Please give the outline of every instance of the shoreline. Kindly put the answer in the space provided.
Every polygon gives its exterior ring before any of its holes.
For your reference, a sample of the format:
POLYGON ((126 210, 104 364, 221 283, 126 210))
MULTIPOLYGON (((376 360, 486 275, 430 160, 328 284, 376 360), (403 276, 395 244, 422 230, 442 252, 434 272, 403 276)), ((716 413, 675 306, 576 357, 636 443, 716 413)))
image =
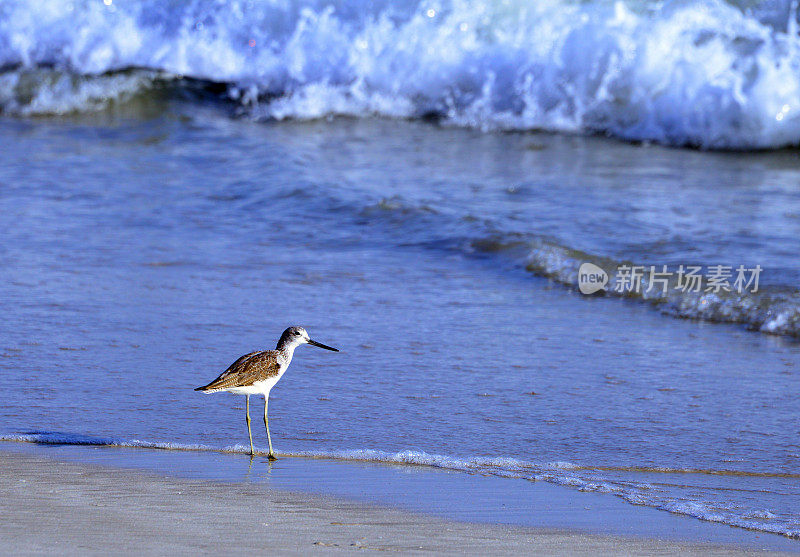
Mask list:
POLYGON ((303 553, 316 549, 334 550, 433 551, 444 553, 467 553, 518 554, 524 551, 558 555, 593 554, 623 554, 742 555, 765 551, 733 545, 602 535, 559 528, 538 528, 451 520, 428 514, 406 511, 344 497, 288 490, 270 485, 179 477, 149 470, 133 470, 0 450, 0 486, 6 518, 0 525, 4 548, 11 553, 56 553, 68 548, 93 553, 136 549, 137 553, 189 552, 277 550, 282 553, 303 553))

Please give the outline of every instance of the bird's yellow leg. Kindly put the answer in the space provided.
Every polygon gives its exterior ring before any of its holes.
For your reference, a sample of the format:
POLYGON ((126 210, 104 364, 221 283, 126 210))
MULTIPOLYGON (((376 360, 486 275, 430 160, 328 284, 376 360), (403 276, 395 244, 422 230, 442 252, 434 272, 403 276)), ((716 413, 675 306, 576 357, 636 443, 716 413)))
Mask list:
POLYGON ((273 451, 268 423, 268 394, 265 395, 264 414, 264 421, 268 437, 269 448, 269 452, 268 456, 269 460, 276 460, 276 457, 273 451))
POLYGON ((249 395, 246 395, 246 420, 248 428, 249 439, 250 443, 250 456, 254 455, 254 451, 252 439, 251 426, 251 420, 249 414, 249 395))

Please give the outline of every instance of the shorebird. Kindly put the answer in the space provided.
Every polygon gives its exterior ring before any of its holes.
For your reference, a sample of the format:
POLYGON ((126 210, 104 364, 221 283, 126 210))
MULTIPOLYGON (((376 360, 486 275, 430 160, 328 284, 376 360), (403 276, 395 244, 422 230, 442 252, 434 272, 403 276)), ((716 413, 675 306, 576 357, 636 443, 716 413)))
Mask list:
POLYGON ((339 350, 310 339, 306 329, 295 326, 286 329, 281 336, 275 350, 257 351, 249 353, 240 357, 212 382, 194 390, 209 393, 224 391, 246 396, 246 418, 250 443, 250 456, 254 454, 249 412, 249 396, 255 394, 264 395, 264 421, 269 443, 269 460, 275 460, 268 423, 268 401, 270 391, 283 375, 291 362, 295 348, 302 344, 308 344, 336 352, 339 350))

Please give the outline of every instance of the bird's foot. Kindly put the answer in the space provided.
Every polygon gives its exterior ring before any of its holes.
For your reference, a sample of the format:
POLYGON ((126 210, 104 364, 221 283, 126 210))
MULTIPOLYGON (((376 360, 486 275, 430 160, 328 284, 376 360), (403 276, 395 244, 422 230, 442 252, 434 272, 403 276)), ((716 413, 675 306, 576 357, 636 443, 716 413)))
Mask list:
POLYGON ((277 458, 273 452, 270 452, 268 455, 268 459, 269 461, 273 461, 277 460, 277 458))

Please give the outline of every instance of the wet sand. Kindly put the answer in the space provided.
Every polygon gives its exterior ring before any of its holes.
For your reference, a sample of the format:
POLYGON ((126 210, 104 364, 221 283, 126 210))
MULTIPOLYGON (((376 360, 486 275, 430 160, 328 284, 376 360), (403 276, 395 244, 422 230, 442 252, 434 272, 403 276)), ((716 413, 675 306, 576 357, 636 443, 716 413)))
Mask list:
POLYGON ((28 455, 0 452, 0 488, 3 518, 0 529, 4 551, 13 554, 79 552, 83 554, 127 552, 151 554, 212 552, 241 553, 256 551, 296 554, 314 551, 351 551, 366 550, 410 552, 518 554, 522 552, 555 555, 667 555, 742 555, 759 553, 735 547, 607 537, 557 530, 534 529, 457 522, 323 496, 271 489, 261 485, 174 478, 148 473, 45 459, 28 455))

